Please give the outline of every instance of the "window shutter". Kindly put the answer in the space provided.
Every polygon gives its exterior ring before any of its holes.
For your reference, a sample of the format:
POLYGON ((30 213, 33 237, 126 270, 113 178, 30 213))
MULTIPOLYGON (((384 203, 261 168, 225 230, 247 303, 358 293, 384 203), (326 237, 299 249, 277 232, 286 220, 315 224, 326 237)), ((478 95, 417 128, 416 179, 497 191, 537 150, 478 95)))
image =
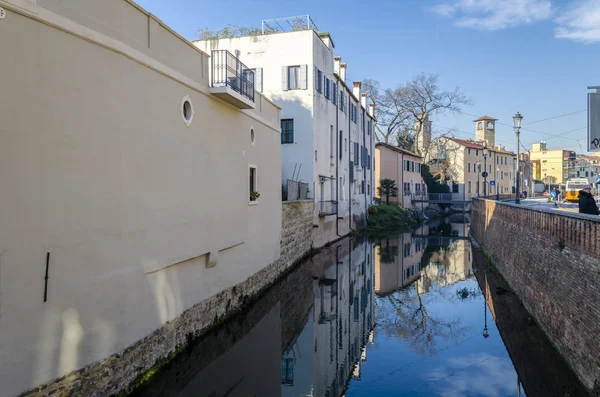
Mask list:
POLYGON ((261 68, 256 68, 255 75, 255 90, 262 93, 263 89, 262 85, 262 81, 263 69, 261 68))
POLYGON ((318 69, 315 65, 314 70, 314 89, 318 91, 319 83, 318 85, 319 80, 318 73, 318 69))
POLYGON ((288 81, 288 67, 286 66, 282 66, 282 89, 283 91, 287 91, 289 86, 288 81))
POLYGON ((343 150, 343 132, 341 129, 339 132, 339 159, 342 160, 343 150))
POLYGON ((307 89, 308 87, 307 81, 308 77, 308 65, 301 65, 300 68, 300 88, 303 89, 307 89))
POLYGON ((334 83, 332 87, 332 102, 335 106, 337 103, 337 83, 334 83))
POLYGON ((350 168, 349 172, 350 176, 350 182, 351 184, 354 183, 354 166, 353 162, 350 162, 350 168))

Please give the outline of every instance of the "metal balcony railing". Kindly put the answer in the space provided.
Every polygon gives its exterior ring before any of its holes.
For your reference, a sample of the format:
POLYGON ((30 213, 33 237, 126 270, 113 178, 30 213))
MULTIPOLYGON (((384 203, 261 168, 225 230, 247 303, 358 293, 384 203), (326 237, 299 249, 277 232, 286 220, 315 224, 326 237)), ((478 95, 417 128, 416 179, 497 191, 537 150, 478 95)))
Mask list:
POLYGON ((319 216, 324 217, 322 216, 333 215, 337 213, 337 208, 338 202, 334 200, 330 200, 328 201, 320 201, 319 204, 319 216))
POLYGON ((213 50, 211 58, 212 60, 212 87, 222 87, 227 86, 241 95, 254 102, 254 71, 250 69, 237 58, 227 50, 213 50))

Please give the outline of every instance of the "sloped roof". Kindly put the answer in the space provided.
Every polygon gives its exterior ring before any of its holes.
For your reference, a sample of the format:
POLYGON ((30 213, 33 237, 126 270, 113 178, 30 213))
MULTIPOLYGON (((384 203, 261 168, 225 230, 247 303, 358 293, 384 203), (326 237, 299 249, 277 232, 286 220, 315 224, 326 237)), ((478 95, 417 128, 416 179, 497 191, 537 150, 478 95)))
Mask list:
POLYGON ((484 115, 486 116, 481 117, 477 119, 473 120, 474 122, 483 121, 495 121, 499 120, 490 116, 484 115))
MULTIPOLYGON (((473 149, 483 150, 484 146, 480 143, 471 140, 467 140, 455 138, 449 138, 450 140, 455 142, 465 147, 473 149)), ((493 152, 502 153, 514 156, 517 156, 514 152, 506 150, 499 149, 496 147, 487 147, 488 151, 493 152)))
POLYGON ((422 158, 422 156, 399 147, 387 144, 382 142, 379 142, 375 144, 376 149, 378 147, 384 147, 391 150, 401 153, 420 158, 422 158))

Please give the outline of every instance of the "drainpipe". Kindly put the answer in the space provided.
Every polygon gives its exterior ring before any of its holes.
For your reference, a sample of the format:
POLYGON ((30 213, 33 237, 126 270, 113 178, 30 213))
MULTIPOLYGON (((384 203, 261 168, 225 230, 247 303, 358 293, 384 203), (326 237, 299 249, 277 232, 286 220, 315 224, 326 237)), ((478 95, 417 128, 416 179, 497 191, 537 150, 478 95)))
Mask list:
MULTIPOLYGON (((368 213, 367 192, 367 180, 366 176, 367 170, 368 168, 365 166, 363 170, 363 178, 365 193, 364 192, 365 208, 365 220, 369 219, 368 218, 368 213)), ((363 137, 363 147, 367 148, 366 147, 366 133, 363 127, 362 131, 363 137)), ((366 109, 362 113, 362 118, 363 116, 361 127, 365 126, 365 121, 366 109)), ((366 165, 366 159, 363 159, 363 161, 366 165)))
MULTIPOLYGON (((351 132, 351 127, 350 110, 349 112, 351 98, 349 94, 348 111, 348 118, 349 122, 348 127, 348 131, 349 139, 348 137, 349 147, 349 160, 348 158, 349 163, 349 167, 352 168, 351 160, 353 156, 350 156, 352 146, 351 135, 350 130, 351 132)), ((349 181, 349 230, 354 232, 355 231, 352 227, 352 200, 353 202, 352 189, 353 181, 349 181)), ((351 173, 354 174, 354 172, 351 173)))
MULTIPOLYGON (((336 116, 336 126, 335 130, 336 138, 336 187, 336 234, 338 237, 342 237, 339 233, 339 191, 341 187, 339 183, 339 149, 342 142, 339 132, 339 103, 341 99, 337 97, 338 93, 337 91, 335 95, 337 99, 335 106, 336 116)), ((336 275, 337 273, 337 264, 336 266, 336 275)), ((336 315, 337 313, 337 305, 336 307, 336 315)))

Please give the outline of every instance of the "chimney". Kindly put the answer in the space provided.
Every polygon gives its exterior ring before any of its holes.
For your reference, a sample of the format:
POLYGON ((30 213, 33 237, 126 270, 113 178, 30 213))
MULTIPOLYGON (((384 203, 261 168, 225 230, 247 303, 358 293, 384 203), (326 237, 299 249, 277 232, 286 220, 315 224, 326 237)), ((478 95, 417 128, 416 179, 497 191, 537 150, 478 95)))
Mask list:
POLYGON ((360 100, 361 96, 361 83, 360 81, 357 81, 353 82, 353 94, 356 98, 360 100))
POLYGON ((334 73, 339 75, 340 73, 340 64, 342 57, 340 56, 335 56, 334 59, 334 73))
POLYGON ((346 77, 346 68, 347 64, 345 63, 340 63, 340 73, 339 75, 341 80, 345 83, 346 77))
POLYGON ((368 112, 370 116, 374 118, 375 103, 374 105, 374 103, 370 103, 369 106, 369 110, 368 112))
POLYGON ((362 93, 360 99, 361 106, 365 109, 367 109, 367 95, 366 93, 362 93))

